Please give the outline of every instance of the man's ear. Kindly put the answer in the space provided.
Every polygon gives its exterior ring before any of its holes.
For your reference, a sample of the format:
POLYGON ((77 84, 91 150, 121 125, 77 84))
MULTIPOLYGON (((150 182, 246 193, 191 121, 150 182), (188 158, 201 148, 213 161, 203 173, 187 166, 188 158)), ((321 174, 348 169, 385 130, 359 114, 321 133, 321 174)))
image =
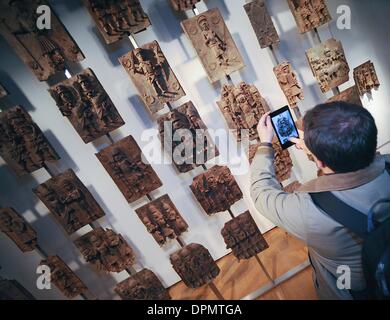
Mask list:
POLYGON ((314 160, 318 168, 318 169, 322 170, 326 168, 327 166, 320 160, 315 157, 314 156, 314 160))

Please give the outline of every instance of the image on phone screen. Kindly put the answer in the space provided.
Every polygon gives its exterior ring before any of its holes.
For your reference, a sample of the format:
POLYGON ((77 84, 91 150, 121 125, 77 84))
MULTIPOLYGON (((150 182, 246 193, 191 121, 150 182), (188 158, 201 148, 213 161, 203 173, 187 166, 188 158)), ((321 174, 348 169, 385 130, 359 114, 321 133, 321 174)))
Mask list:
POLYGON ((296 127, 291 113, 288 106, 287 106, 275 111, 270 114, 271 120, 272 125, 274 129, 278 139, 283 149, 286 149, 294 144, 288 139, 292 137, 298 138, 299 136, 298 131, 296 127))

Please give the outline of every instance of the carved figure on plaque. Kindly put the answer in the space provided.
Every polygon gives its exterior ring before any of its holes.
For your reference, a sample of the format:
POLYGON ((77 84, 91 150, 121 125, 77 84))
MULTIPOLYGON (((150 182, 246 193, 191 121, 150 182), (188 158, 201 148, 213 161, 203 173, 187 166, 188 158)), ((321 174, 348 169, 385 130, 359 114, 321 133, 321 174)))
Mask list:
POLYGON ((84 0, 84 3, 95 22, 106 43, 109 44, 119 41, 121 39, 144 30, 151 24, 149 19, 138 0, 84 0))
POLYGON ((87 262, 91 263, 98 271, 115 272, 120 272, 132 266, 136 260, 132 249, 120 234, 115 233, 113 230, 109 229, 97 228, 80 237, 74 242, 87 262))
POLYGON ((167 289, 165 289, 163 285, 159 279, 151 270, 147 269, 143 269, 125 280, 117 284, 115 288, 115 292, 124 300, 170 300, 171 298, 167 289))
POLYGON ((47 265, 50 269, 51 282, 67 297, 71 299, 83 293, 88 290, 84 283, 81 280, 65 263, 59 256, 49 256, 48 258, 41 261, 40 265, 47 265))
POLYGON ((129 203, 133 202, 146 195, 152 191, 162 186, 162 183, 150 164, 146 163, 141 150, 132 136, 128 136, 95 154, 99 160, 107 171, 129 203))
POLYGON ((37 25, 37 19, 41 16, 37 12, 37 8, 41 5, 48 5, 46 1, 38 0, 13 0, 13 1, 0 1, 0 32, 17 54, 37 77, 41 81, 49 80, 48 78, 58 72, 64 72, 67 61, 77 62, 83 60, 84 56, 75 42, 54 13, 51 7, 50 29, 44 28, 40 29, 37 25))
POLYGON ((33 172, 45 166, 45 161, 50 162, 58 161, 59 157, 36 123, 32 119, 28 113, 23 108, 16 106, 0 113, 0 154, 7 163, 15 172, 19 176, 33 172))
POLYGON ((274 72, 281 88, 287 99, 290 107, 293 108, 297 107, 297 102, 304 99, 304 95, 303 90, 298 81, 296 74, 292 68, 292 65, 288 62, 284 62, 274 67, 274 72))
POLYGON ((202 13, 199 15, 183 21, 182 26, 193 45, 201 61, 211 83, 214 83, 235 71, 239 70, 245 66, 234 41, 218 9, 216 8, 202 13))
POLYGON ((66 116, 86 144, 124 125, 124 122, 110 98, 91 69, 86 69, 83 72, 52 87, 49 90, 63 116, 66 116))
POLYGON ((361 100, 357 86, 355 85, 343 91, 329 99, 325 102, 330 102, 341 101, 357 105, 363 107, 363 104, 361 100))
POLYGON ((0 276, 0 300, 36 300, 33 295, 18 282, 19 281, 5 279, 0 276))
POLYGON ((244 259, 248 259, 254 256, 268 248, 268 245, 256 224, 249 211, 247 211, 227 222, 221 232, 228 249, 232 249, 234 256, 239 260, 244 259))
POLYGON ((119 59, 125 69, 129 75, 139 92, 142 100, 151 113, 153 114, 164 108, 164 104, 178 100, 185 95, 184 91, 170 66, 157 41, 154 41, 131 51, 119 59))
POLYGON ((168 195, 165 195, 135 210, 138 216, 145 226, 148 232, 152 234, 153 237, 160 246, 164 245, 168 239, 174 239, 179 236, 188 229, 188 225, 180 214, 168 195))
POLYGON ((196 198, 208 215, 210 215, 228 210, 233 204, 243 198, 243 195, 234 177, 227 166, 215 166, 194 178, 191 186, 190 187, 196 198))
POLYGON ((163 146, 167 146, 167 150, 171 150, 172 154, 173 162, 180 173, 191 171, 196 167, 205 163, 209 160, 219 155, 219 151, 214 144, 207 130, 207 128, 191 101, 190 101, 171 111, 167 114, 162 116, 158 119, 160 138, 163 146), (181 130, 189 130, 192 135, 192 139, 189 139, 185 136, 180 134, 181 130), (175 151, 181 144, 185 144, 180 154, 176 154, 175 151), (174 139, 176 132, 182 139, 174 139), (190 154, 186 154, 190 148, 193 150, 190 154), (167 132, 165 130, 171 128, 173 128, 167 132))
POLYGON ((314 29, 331 21, 332 18, 326 5, 325 0, 288 0, 289 7, 295 19, 299 29, 300 33, 305 33, 314 29))
POLYGON ((229 129, 233 131, 239 142, 243 138, 241 130, 248 130, 249 138, 251 140, 258 138, 257 129, 257 125, 262 115, 270 110, 267 103, 255 86, 244 83, 246 82, 241 82, 238 86, 230 85, 223 85, 221 93, 221 100, 216 102, 218 105, 226 120, 229 129))
POLYGON ((368 61, 355 68, 353 72, 354 80, 359 92, 360 96, 362 96, 366 93, 371 93, 372 89, 378 90, 380 83, 376 73, 374 65, 371 61, 368 61))
MULTIPOLYGON (((289 153, 287 149, 283 150, 280 145, 280 144, 275 137, 273 141, 274 159, 274 163, 276 179, 281 182, 290 178, 293 165, 292 160, 289 153)), ((251 164, 254 157, 259 146, 259 144, 252 144, 249 148, 249 161, 251 164)))
POLYGON ((314 76, 316 77, 321 89, 324 93, 348 81, 350 68, 347 62, 341 42, 340 42, 332 38, 323 43, 306 51, 306 54, 314 76))
POLYGON ((183 11, 192 10, 199 1, 200 3, 200 0, 170 0, 171 3, 174 10, 179 11, 183 11))
POLYGON ((279 37, 268 11, 264 0, 256 0, 251 2, 244 5, 244 8, 248 16, 252 26, 255 32, 256 36, 261 48, 264 48, 275 45, 278 45, 280 41, 279 37))
POLYGON ((170 260, 174 269, 188 288, 198 288, 210 282, 217 277, 220 272, 219 268, 207 249, 200 244, 192 243, 170 255, 170 260))
POLYGON ((22 252, 27 252, 32 251, 36 248, 37 244, 37 233, 23 217, 12 208, 0 208, 0 231, 4 232, 18 247, 22 252))
POLYGON ((66 231, 69 235, 73 233, 84 226, 91 223, 104 215, 103 210, 93 197, 92 195, 71 169, 69 169, 63 173, 51 178, 34 189, 35 193, 46 206, 66 231))

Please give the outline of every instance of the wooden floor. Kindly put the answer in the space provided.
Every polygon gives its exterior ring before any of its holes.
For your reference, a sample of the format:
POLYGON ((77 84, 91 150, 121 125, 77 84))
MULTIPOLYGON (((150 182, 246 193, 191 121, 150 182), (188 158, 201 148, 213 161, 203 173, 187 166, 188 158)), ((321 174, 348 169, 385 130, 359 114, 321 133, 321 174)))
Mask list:
MULTIPOLYGON (((255 258, 239 261, 231 254, 220 259, 217 263, 221 270, 220 275, 213 281, 226 300, 239 299, 258 289, 269 282, 268 279, 255 258)), ((259 257, 268 271, 272 278, 276 278, 302 263, 307 259, 307 249, 301 241, 289 235, 280 228, 275 228, 264 235, 270 246, 267 250, 259 254, 259 257)), ((317 299, 314 287, 312 281, 312 272, 310 266, 297 275, 268 292, 258 298, 258 300, 297 299, 313 300, 317 299)), ((218 299, 208 285, 197 289, 189 289, 181 281, 170 288, 170 293, 173 299, 189 299, 193 300, 204 299, 218 299)))

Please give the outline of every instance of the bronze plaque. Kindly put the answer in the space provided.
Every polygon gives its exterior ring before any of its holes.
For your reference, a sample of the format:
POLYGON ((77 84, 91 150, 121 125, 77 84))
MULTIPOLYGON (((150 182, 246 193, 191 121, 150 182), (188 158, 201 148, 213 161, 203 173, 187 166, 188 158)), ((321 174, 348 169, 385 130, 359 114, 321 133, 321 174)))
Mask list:
POLYGON ((138 145, 132 136, 128 136, 95 154, 116 184, 128 202, 131 203, 137 200, 162 186, 162 183, 150 164, 147 164, 138 145))
POLYGON ((179 11, 184 11, 191 10, 195 7, 196 3, 200 2, 200 0, 170 0, 171 3, 174 10, 179 11))
POLYGON ((87 262, 91 263, 98 271, 115 272, 120 272, 132 266, 136 260, 132 248, 127 243, 121 235, 116 233, 110 229, 97 228, 80 237, 74 242, 87 262))
POLYGON ((298 26, 300 33, 305 33, 314 29, 331 21, 332 19, 328 10, 325 0, 288 0, 288 4, 298 26))
MULTIPOLYGON (((274 165, 276 178, 281 184, 281 182, 290 178, 293 165, 292 160, 289 153, 287 149, 283 150, 280 145, 280 144, 275 137, 273 141, 274 159, 274 165)), ((251 164, 254 157, 259 146, 259 144, 252 144, 249 148, 249 161, 251 164)))
POLYGON ((221 100, 216 102, 224 116, 230 130, 232 130, 236 137, 238 142, 242 140, 242 134, 241 130, 248 130, 250 140, 256 139, 258 138, 257 127, 259 121, 262 115, 270 110, 268 104, 254 85, 250 85, 242 81, 238 86, 230 85, 223 85, 221 93, 221 100))
POLYGON ((50 269, 51 282, 67 297, 71 299, 87 291, 87 287, 85 285, 81 280, 63 261, 59 256, 49 256, 48 258, 41 261, 40 265, 47 265, 50 269))
POLYGON ((238 260, 251 258, 269 247, 266 241, 260 231, 256 223, 252 217, 249 211, 247 211, 227 222, 221 232, 225 242, 227 249, 232 249, 233 254, 238 260))
POLYGON ((160 138, 163 145, 168 153, 171 153, 173 162, 177 169, 181 173, 190 171, 196 167, 204 164, 211 159, 219 155, 219 151, 214 144, 207 130, 207 128, 196 109, 191 101, 190 101, 171 111, 158 119, 160 138), (181 151, 179 154, 177 150, 181 151), (177 136, 175 139, 175 133, 177 136))
POLYGON ((248 3, 243 6, 249 18, 251 24, 261 48, 265 48, 271 46, 278 45, 280 41, 279 37, 267 8, 264 0, 255 0, 252 2, 248 3))
POLYGON ((228 75, 245 67, 244 63, 236 45, 218 9, 216 8, 202 13, 199 15, 183 21, 182 26, 185 32, 189 38, 197 53, 201 61, 211 83, 214 83, 228 75))
POLYGON ((329 99, 325 102, 332 102, 341 101, 357 105, 363 107, 363 104, 360 98, 359 92, 357 86, 352 86, 329 99))
POLYGON ((170 260, 174 269, 188 288, 198 288, 210 282, 220 274, 220 269, 206 248, 199 244, 192 243, 170 255, 170 260))
POLYGON ((293 108, 297 107, 297 102, 304 99, 304 93, 302 88, 298 81, 296 74, 292 68, 292 65, 288 62, 284 62, 274 67, 274 71, 275 75, 284 94, 287 100, 290 107, 293 108))
POLYGON ((81 73, 56 85, 51 87, 49 90, 63 116, 67 117, 84 142, 88 143, 124 125, 124 122, 110 98, 95 75, 92 70, 88 68, 81 73))
POLYGON ((51 7, 51 22, 50 29, 39 29, 37 26, 37 20, 40 15, 36 13, 37 9, 40 5, 48 5, 46 1, 38 0, 24 0, 6 1, 4 0, 0 2, 0 34, 4 37, 20 58, 27 65, 40 81, 46 81, 51 76, 66 69, 67 62, 77 62, 85 59, 78 46, 59 20, 51 7))
POLYGON ((23 217, 12 208, 0 208, 0 231, 4 232, 18 247, 22 252, 27 252, 32 251, 36 248, 37 244, 37 233, 23 217))
POLYGON ((117 284, 115 288, 115 292, 124 300, 170 300, 171 298, 167 289, 165 289, 163 285, 156 275, 152 271, 148 269, 144 269, 140 271, 121 282, 117 284))
POLYGON ((164 104, 178 100, 185 95, 185 93, 162 51, 157 41, 153 41, 129 52, 125 55, 119 58, 121 63, 127 72, 140 94, 142 100, 149 111, 153 114, 164 108, 164 104))
POLYGON ((228 210, 236 202, 243 198, 243 195, 234 177, 227 166, 215 166, 194 178, 191 186, 190 187, 196 198, 207 214, 210 215, 228 210))
POLYGON ((151 24, 149 19, 138 0, 83 0, 85 5, 95 22, 106 43, 109 44, 119 41, 121 39, 144 30, 151 24))
POLYGON ((19 176, 33 172, 45 166, 45 161, 50 162, 58 161, 59 157, 38 126, 29 115, 22 107, 16 106, 0 113, 0 154, 7 163, 15 172, 19 176))
POLYGON ((374 65, 371 61, 368 61, 355 68, 353 72, 354 80, 357 87, 360 95, 362 96, 366 93, 370 93, 373 89, 377 90, 380 85, 379 79, 378 79, 374 65))
POLYGON ((148 232, 152 234, 153 237, 159 245, 163 245, 170 239, 174 239, 179 236, 189 228, 187 224, 167 194, 135 210, 138 216, 145 226, 148 232))
POLYGON ((321 89, 324 93, 348 81, 349 81, 349 73, 350 69, 347 62, 341 42, 340 42, 332 38, 319 45, 306 51, 306 54, 314 76, 316 77, 321 89))
POLYGON ((52 178, 43 183, 33 190, 35 193, 51 212, 68 234, 72 234, 79 229, 105 215, 102 209, 89 191, 74 173, 72 169, 68 169, 67 171, 52 178))

